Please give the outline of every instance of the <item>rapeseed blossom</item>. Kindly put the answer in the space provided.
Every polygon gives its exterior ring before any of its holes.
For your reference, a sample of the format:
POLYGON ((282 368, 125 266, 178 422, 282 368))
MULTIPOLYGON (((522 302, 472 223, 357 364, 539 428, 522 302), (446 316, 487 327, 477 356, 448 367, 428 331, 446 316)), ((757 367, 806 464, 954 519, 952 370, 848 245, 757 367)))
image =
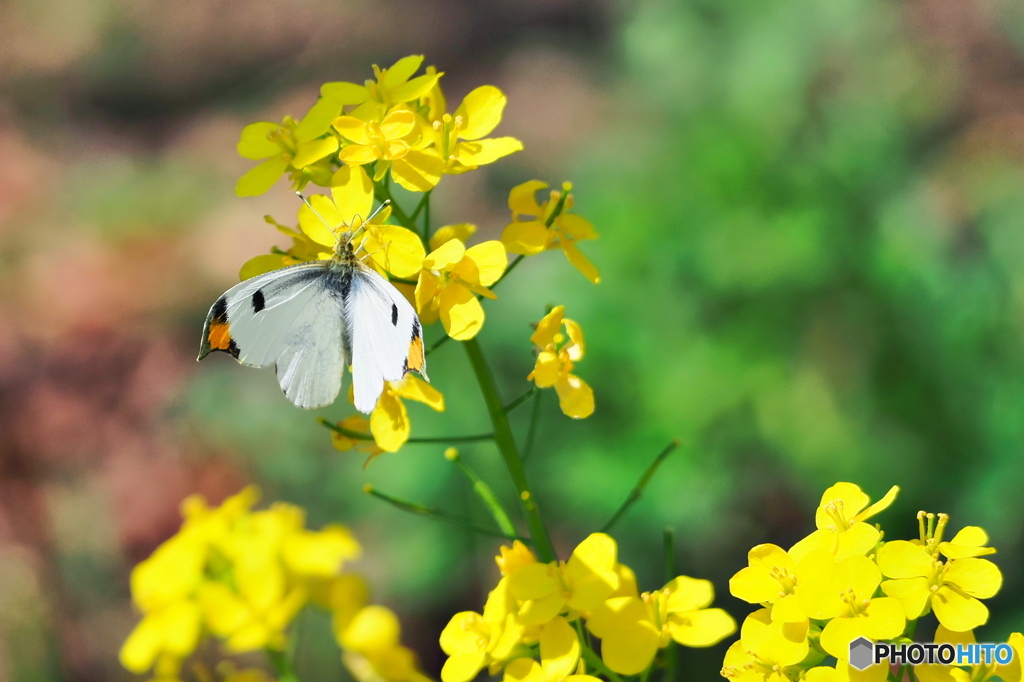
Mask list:
POLYGON ((562 412, 568 416, 579 419, 589 417, 595 408, 593 391, 589 385, 572 372, 576 363, 583 358, 585 351, 583 332, 578 323, 564 317, 564 306, 556 306, 539 322, 530 338, 539 351, 534 368, 527 378, 533 381, 538 388, 555 388, 562 412))
POLYGON ((535 193, 549 186, 541 180, 531 180, 515 187, 509 192, 508 205, 512 213, 512 221, 504 229, 501 240, 509 252, 527 256, 537 254, 545 250, 560 248, 571 264, 593 283, 600 282, 600 276, 596 268, 577 247, 577 242, 597 238, 597 234, 590 222, 578 215, 569 213, 574 203, 571 184, 564 182, 561 191, 552 191, 546 201, 538 204, 535 193))
POLYGON ((450 174, 460 174, 494 162, 524 147, 518 139, 510 137, 486 138, 500 123, 507 100, 504 94, 497 87, 486 85, 477 88, 467 94, 453 115, 445 114, 432 120, 434 147, 444 164, 444 172, 450 174))
POLYGON ((467 340, 476 336, 485 321, 485 314, 477 295, 494 300, 498 297, 488 288, 499 280, 507 265, 507 256, 504 248, 499 241, 487 241, 468 248, 457 238, 452 238, 424 257, 415 292, 416 306, 424 325, 440 318, 446 333, 455 340, 467 340))
POLYGON ((396 626, 391 628, 392 637, 381 637, 380 608, 370 604, 364 580, 344 570, 347 564, 361 557, 361 546, 346 528, 333 524, 316 531, 305 527, 305 512, 299 507, 279 502, 264 510, 252 510, 260 494, 250 486, 217 507, 209 507, 200 496, 189 497, 182 505, 184 521, 180 530, 131 572, 132 596, 143 617, 121 647, 121 663, 135 674, 152 670, 158 679, 176 679, 183 663, 208 635, 222 641, 227 651, 237 653, 262 650, 283 652, 287 648, 290 626, 303 607, 316 606, 330 611, 345 658, 372 667, 375 679, 391 682, 426 682, 411 653, 399 644, 396 626))
POLYGON ((863 555, 877 544, 880 538, 880 532, 865 521, 892 504, 899 490, 898 486, 893 486, 880 501, 870 505, 868 496, 856 485, 849 483, 838 483, 825 491, 815 514, 816 531, 790 548, 790 554, 797 562, 813 549, 819 548, 831 552, 838 561, 854 555, 863 555))
POLYGON ((416 401, 424 404, 437 411, 444 411, 444 397, 439 391, 421 379, 408 373, 401 381, 387 382, 375 408, 370 415, 369 426, 375 442, 385 452, 397 452, 410 437, 411 425, 403 399, 416 401))

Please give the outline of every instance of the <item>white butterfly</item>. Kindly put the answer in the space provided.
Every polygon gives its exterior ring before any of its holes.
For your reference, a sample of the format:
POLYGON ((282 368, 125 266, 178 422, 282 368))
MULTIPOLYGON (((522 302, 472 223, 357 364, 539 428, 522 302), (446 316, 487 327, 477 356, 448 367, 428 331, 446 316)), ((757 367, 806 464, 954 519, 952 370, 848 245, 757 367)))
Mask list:
POLYGON ((198 361, 217 349, 229 353, 245 366, 262 367, 276 364, 278 381, 286 396, 298 407, 310 409, 330 405, 340 392, 345 365, 351 364, 355 406, 360 412, 371 413, 387 381, 399 381, 411 370, 427 378, 421 325, 414 309, 404 296, 386 279, 356 257, 351 234, 344 234, 337 240, 332 258, 292 265, 248 279, 231 288, 215 302, 206 318, 198 361))

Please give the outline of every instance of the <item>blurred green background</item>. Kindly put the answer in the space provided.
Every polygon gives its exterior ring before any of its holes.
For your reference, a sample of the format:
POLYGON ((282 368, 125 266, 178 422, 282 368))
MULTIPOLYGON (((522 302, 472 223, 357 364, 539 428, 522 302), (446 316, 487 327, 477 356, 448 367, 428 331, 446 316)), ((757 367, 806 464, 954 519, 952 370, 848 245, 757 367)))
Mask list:
MULTIPOLYGON (((282 399, 272 372, 243 370, 225 356, 194 364, 201 324, 210 303, 235 280, 241 262, 281 241, 261 216, 293 224, 297 203, 283 183, 255 200, 234 198, 232 184, 250 165, 233 151, 243 124, 306 111, 323 81, 368 79, 371 66, 420 52, 441 69, 450 104, 481 83, 499 85, 510 98, 500 133, 522 138, 526 150, 479 172, 443 179, 432 203, 438 223, 471 221, 490 239, 507 223, 506 191, 529 178, 575 182, 577 212, 593 221, 602 238, 582 246, 604 275, 593 287, 555 251, 530 259, 500 288, 481 336, 507 400, 523 393, 532 363, 528 325, 556 303, 583 325, 589 346, 577 371, 597 392, 595 417, 574 423, 546 393, 528 471, 562 555, 613 513, 653 456, 673 437, 683 442, 617 529, 622 561, 636 568, 644 590, 662 586, 662 530, 674 530, 678 571, 715 581, 719 602, 740 620, 751 608, 727 595, 727 581, 757 542, 791 543, 810 531, 819 494, 836 480, 854 481, 876 498, 895 483, 903 488, 895 505, 878 518, 889 537, 915 537, 918 509, 952 513, 952 528, 978 524, 990 531, 1006 581, 981 640, 995 642, 1024 627, 1024 24, 1023 6, 1010 0, 636 1, 428 2, 15 0, 0 5, 0 388, 0 681, 130 679, 115 656, 135 620, 128 594, 129 569, 177 529, 179 500, 196 491, 216 501, 254 481, 275 498, 305 505, 313 525, 337 520, 351 525, 367 549, 359 568, 371 577, 377 600, 396 609, 428 672, 440 670, 437 634, 455 611, 479 608, 496 578, 493 541, 401 513, 361 494, 364 485, 487 521, 439 446, 411 445, 364 468, 361 456, 332 450, 326 430, 282 399)), ((413 405, 414 436, 486 431, 486 416, 459 344, 449 343, 430 357, 430 376, 449 402, 443 416, 413 405)), ((310 680, 344 675, 323 621, 303 626, 299 672, 310 680)), ((683 652, 680 679, 716 679, 725 647, 683 652)), ((511 487, 490 445, 461 451, 511 504, 511 487)), ((321 413, 336 419, 348 413, 340 404, 321 413)), ((515 428, 525 429, 529 410, 516 412, 515 428)))

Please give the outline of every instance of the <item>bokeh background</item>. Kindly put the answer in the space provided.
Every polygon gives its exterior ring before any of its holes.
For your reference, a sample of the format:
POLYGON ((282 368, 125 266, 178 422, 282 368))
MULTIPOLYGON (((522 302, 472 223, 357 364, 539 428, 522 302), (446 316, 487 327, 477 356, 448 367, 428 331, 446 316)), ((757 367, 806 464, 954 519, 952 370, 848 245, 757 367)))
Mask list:
MULTIPOLYGON (((236 279, 241 262, 281 241, 262 216, 293 222, 298 203, 283 183, 259 199, 234 198, 234 180, 251 165, 233 150, 243 124, 306 112, 323 81, 368 79, 371 65, 419 52, 440 68, 451 103, 484 82, 502 87, 510 100, 500 133, 522 138, 526 150, 479 172, 444 179, 432 202, 439 223, 472 221, 490 238, 507 223, 506 191, 527 178, 575 182, 578 212, 592 220, 602 238, 583 247, 603 273, 594 287, 554 252, 528 260, 502 288, 482 334, 507 400, 523 392, 532 363, 527 325, 561 302, 587 333, 588 355, 576 369, 597 390, 596 416, 573 423, 546 394, 528 470, 563 554, 610 516, 653 456, 673 437, 683 442, 618 528, 622 560, 636 567, 646 590, 661 586, 662 530, 674 530, 679 571, 716 581, 719 603, 741 618, 750 608, 727 595, 726 581, 758 542, 788 543, 811 531, 817 497, 836 480, 856 481, 877 499, 892 483, 903 486, 897 503, 880 518, 891 536, 914 537, 918 509, 952 513, 954 527, 976 523, 989 530, 1007 581, 981 639, 997 642, 1024 623, 1024 6, 1014 0, 843 0, 429 1, 7 0, 0 10, 0 681, 128 680, 115 655, 136 619, 129 602, 128 571, 177 528, 179 501, 195 491, 217 501, 253 481, 268 499, 304 504, 313 524, 343 521, 362 539, 376 599, 396 609, 428 672, 440 670, 437 634, 454 611, 478 608, 495 577, 494 542, 400 512, 362 494, 365 485, 485 520, 438 446, 411 445, 364 468, 361 456, 333 451, 327 431, 282 399, 271 371, 242 370, 225 355, 194 363, 202 321, 211 302, 236 279)), ((431 356, 431 377, 449 400, 444 416, 412 407, 417 436, 488 429, 464 356, 453 342, 431 356)), ((324 622, 304 622, 299 671, 306 679, 345 679, 324 622)), ((490 446, 464 447, 463 455, 508 499, 511 488, 490 446)), ((681 679, 715 679, 725 646, 682 655, 681 679)), ((338 419, 347 412, 340 404, 321 413, 338 419)))

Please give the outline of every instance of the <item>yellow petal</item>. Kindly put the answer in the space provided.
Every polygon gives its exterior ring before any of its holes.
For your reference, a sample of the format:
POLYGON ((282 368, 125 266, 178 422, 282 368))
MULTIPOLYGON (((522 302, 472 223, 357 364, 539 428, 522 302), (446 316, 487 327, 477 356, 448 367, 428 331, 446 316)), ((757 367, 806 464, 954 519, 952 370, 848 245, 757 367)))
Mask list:
POLYGON ((573 374, 563 374, 556 380, 554 387, 559 399, 560 409, 565 415, 575 419, 580 419, 588 417, 594 412, 595 406, 594 396, 592 388, 581 379, 573 374))
POLYGON ((386 140, 395 140, 407 136, 412 130, 415 124, 415 116, 413 112, 407 109, 393 109, 381 122, 379 127, 382 134, 386 140))
POLYGON ((392 168, 392 176, 397 183, 407 190, 415 192, 424 192, 434 188, 443 173, 444 163, 433 150, 409 150, 404 156, 394 161, 392 168))
POLYGON ((300 169, 325 157, 334 152, 338 149, 338 142, 335 137, 331 136, 323 139, 316 139, 306 142, 298 142, 296 152, 291 164, 294 168, 300 169))
POLYGON ((235 188, 236 195, 240 197, 257 196, 263 194, 273 186, 289 166, 289 161, 282 156, 276 156, 266 160, 248 171, 237 181, 235 188))
POLYGON ((367 131, 367 125, 364 121, 350 115, 348 116, 340 116, 334 119, 332 123, 333 127, 344 137, 357 145, 370 145, 370 138, 367 131))
POLYGON ((297 141, 302 142, 307 142, 322 135, 331 127, 332 122, 341 112, 341 103, 334 99, 321 97, 297 125, 294 134, 297 141))
POLYGON ((781 597, 777 597, 772 606, 771 616, 773 621, 779 621, 787 623, 801 623, 806 621, 809 616, 802 607, 799 600, 795 594, 789 594, 781 597))
POLYGON ((570 319, 564 319, 566 333, 570 342, 563 346, 562 351, 574 363, 579 361, 585 356, 585 346, 584 337, 582 329, 578 323, 570 319))
POLYGON ((889 507, 894 501, 899 491, 899 486, 893 485, 880 500, 872 504, 855 516, 854 520, 859 521, 863 521, 873 516, 889 507))
POLYGON ((484 137, 494 130, 500 122, 507 99, 503 93, 497 87, 486 85, 477 88, 467 94, 455 112, 455 118, 462 117, 462 126, 459 131, 459 137, 469 140, 474 140, 484 137))
POLYGON ((444 226, 438 229, 431 237, 429 243, 431 250, 435 250, 443 244, 452 239, 457 239, 464 243, 476 232, 476 225, 469 223, 458 223, 444 226))
POLYGON ((543 351, 538 354, 534 369, 526 379, 532 380, 538 388, 551 388, 561 376, 561 362, 556 353, 552 351, 543 351))
POLYGON ((592 574, 613 571, 616 565, 617 553, 617 545, 614 539, 604 533, 592 533, 577 545, 565 567, 565 573, 570 581, 592 574))
POLYGON ((706 607, 712 603, 714 595, 714 589, 709 580, 696 579, 685 576, 680 576, 667 583, 663 589, 669 592, 667 603, 667 609, 669 613, 680 613, 693 611, 706 607))
POLYGON ((432 251, 423 261, 423 268, 427 270, 435 270, 442 271, 450 269, 460 262, 465 254, 465 247, 458 239, 451 239, 432 251))
POLYGON ((396 392, 403 398, 417 401, 427 405, 436 411, 443 411, 445 407, 443 395, 436 389, 426 382, 413 375, 409 374, 398 385, 396 392))
POLYGON ((509 252, 524 255, 534 255, 547 249, 548 231, 544 223, 538 220, 524 222, 516 221, 508 224, 504 229, 501 236, 501 241, 509 252))
MULTIPOLYGON (((341 162, 350 165, 363 165, 380 160, 375 148, 367 145, 361 145, 356 144, 344 147, 338 151, 338 157, 341 162)), ((377 171, 380 172, 380 167, 377 171)))
POLYGON ((424 55, 410 55, 400 59, 390 67, 384 70, 383 77, 380 78, 380 84, 386 88, 394 88, 399 86, 406 82, 420 67, 424 59, 424 55))
POLYGON ((903 605, 898 599, 885 597, 871 599, 861 619, 867 621, 863 631, 867 637, 877 641, 897 638, 903 631, 906 623, 903 605))
POLYGON ((505 248, 500 241, 491 240, 476 245, 466 250, 465 255, 475 263, 478 269, 479 277, 479 283, 485 287, 489 287, 501 277, 508 263, 505 248))
POLYGON ((780 589, 780 583, 770 576, 769 570, 761 566, 749 566, 738 571, 729 581, 729 588, 732 595, 749 603, 771 602, 779 597, 780 589))
POLYGON ((369 177, 361 166, 344 165, 331 178, 331 194, 338 211, 339 216, 345 223, 351 223, 356 215, 366 219, 371 213, 373 206, 373 186, 369 177))
POLYGON ((909 578, 883 581, 880 588, 887 596, 899 599, 903 606, 905 616, 909 621, 920 617, 928 605, 931 594, 928 578, 923 577, 909 578))
POLYGON ((514 660, 506 667, 503 679, 503 682, 547 682, 548 678, 545 673, 540 664, 533 660, 528 658, 519 658, 514 660))
POLYGON ((386 390, 381 395, 376 406, 370 415, 370 428, 375 441, 379 447, 388 452, 397 452, 408 439, 411 431, 411 427, 406 408, 401 401, 386 390))
POLYGON ((955 559, 980 556, 995 553, 995 548, 985 547, 988 541, 987 533, 982 528, 974 526, 969 526, 960 530, 950 542, 943 542, 939 544, 939 550, 948 558, 955 559))
POLYGON ((833 583, 836 592, 843 593, 852 590, 854 596, 858 602, 870 599, 875 592, 881 581, 881 573, 877 566, 869 558, 862 556, 852 556, 838 563, 833 574, 833 583))
POLYGON ((556 617, 542 627, 538 638, 542 667, 546 678, 550 680, 558 680, 572 673, 576 666, 580 656, 580 643, 576 632, 573 628, 564 618, 556 617))
POLYGON ((518 615, 518 621, 527 626, 539 625, 549 621, 563 611, 565 606, 565 599, 560 593, 554 592, 538 599, 525 601, 521 603, 518 615))
POLYGON ((578 215, 574 214, 563 214, 556 218, 555 223, 560 229, 570 237, 572 241, 597 239, 597 234, 590 222, 578 215))
POLYGON ((322 97, 333 101, 345 106, 359 104, 366 100, 369 95, 368 91, 363 85, 347 82, 330 82, 322 85, 320 92, 322 97))
POLYGON ((388 94, 392 102, 398 103, 402 103, 417 99, 427 94, 436 84, 442 73, 428 73, 415 78, 391 90, 388 94))
POLYGON ((560 305, 552 308, 537 324, 535 330, 530 339, 533 344, 542 349, 554 343, 555 336, 559 331, 564 315, 564 306, 560 305))
POLYGON ((659 633, 649 621, 641 621, 621 628, 602 641, 602 659, 611 670, 624 675, 635 675, 641 673, 651 664, 659 644, 659 633))
POLYGON ((441 633, 439 642, 442 650, 449 656, 458 654, 471 653, 480 650, 480 639, 474 631, 479 627, 482 621, 480 614, 469 611, 455 613, 441 633))
POLYGON ((816 525, 818 529, 825 529, 840 530, 835 527, 835 521, 826 509, 828 507, 838 508, 845 519, 853 520, 856 514, 868 505, 869 498, 857 485, 846 482, 840 482, 828 488, 823 494, 819 506, 816 511, 816 525))
POLYGON ((955 586, 965 594, 982 599, 986 599, 995 595, 1002 586, 1003 578, 999 568, 989 560, 977 558, 965 558, 950 561, 944 577, 944 581, 955 586))
POLYGON ((876 527, 863 522, 857 522, 843 532, 835 533, 835 559, 840 561, 850 556, 865 554, 876 546, 880 538, 880 533, 876 527))
POLYGON ((385 270, 398 277, 406 278, 414 276, 421 270, 425 256, 425 251, 419 236, 407 229, 399 226, 385 224, 375 228, 368 235, 362 246, 366 253, 371 254, 370 258, 385 270))
POLYGON ((880 569, 885 576, 898 579, 928 576, 932 573, 934 562, 933 558, 923 546, 905 540, 893 540, 885 543, 880 549, 877 556, 877 562, 880 569))
POLYGON ((415 305, 421 318, 430 308, 434 298, 440 289, 440 278, 426 270, 421 270, 415 289, 415 305))
POLYGON ((535 195, 537 191, 547 188, 548 184, 539 180, 531 180, 514 187, 510 192, 508 202, 508 206, 515 216, 516 214, 533 216, 539 219, 543 214, 543 208, 536 202, 535 195))
POLYGON ((459 142, 455 149, 455 156, 458 162, 466 166, 473 167, 492 163, 506 156, 523 149, 523 143, 514 137, 503 137, 499 138, 489 138, 480 140, 459 142))
POLYGON ((398 644, 400 633, 400 626, 397 616, 388 608, 377 605, 371 605, 364 608, 357 614, 343 634, 339 642, 342 647, 362 653, 370 653, 383 651, 392 648, 398 644))
POLYGON ((714 608, 689 613, 682 617, 675 615, 670 615, 668 622, 669 631, 673 639, 680 644, 690 647, 705 647, 712 646, 736 631, 736 624, 733 618, 722 609, 714 608))
POLYGON ((278 124, 267 122, 256 122, 243 127, 237 147, 237 151, 242 157, 253 160, 259 160, 272 156, 281 152, 281 146, 267 138, 281 128, 278 124))
POLYGON ((284 267, 284 256, 280 254, 264 254, 252 258, 245 262, 240 270, 239 277, 241 281, 284 267))
POLYGON ((598 271, 585 255, 584 256, 572 242, 561 242, 560 245, 570 263, 578 270, 589 280, 595 284, 600 283, 600 276, 598 271))
POLYGON ((343 220, 332 200, 326 196, 317 194, 309 197, 309 201, 313 208, 312 209, 304 203, 299 207, 298 214, 299 227, 305 235, 318 244, 333 248, 336 242, 335 229, 342 225, 343 220))
POLYGON ((337 574, 345 562, 357 559, 362 554, 359 544, 348 530, 339 525, 325 527, 317 532, 303 530, 288 536, 282 546, 282 557, 286 565, 293 574, 312 577, 331 578, 337 574))

